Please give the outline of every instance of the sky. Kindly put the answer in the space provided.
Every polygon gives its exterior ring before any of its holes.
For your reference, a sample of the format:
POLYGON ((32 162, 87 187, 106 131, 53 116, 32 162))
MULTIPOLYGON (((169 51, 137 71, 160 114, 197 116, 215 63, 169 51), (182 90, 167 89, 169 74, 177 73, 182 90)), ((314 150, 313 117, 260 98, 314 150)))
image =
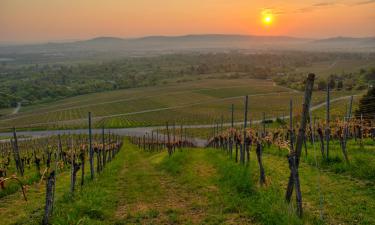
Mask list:
POLYGON ((0 0, 0 42, 6 42, 10 43, 79 40, 102 36, 111 36, 128 38, 155 35, 170 35, 203 34, 213 33, 218 34, 275 35, 314 38, 324 38, 338 36, 364 37, 375 36, 375 0, 282 0, 191 0, 0 0), (265 25, 264 15, 271 15, 273 21, 265 25))

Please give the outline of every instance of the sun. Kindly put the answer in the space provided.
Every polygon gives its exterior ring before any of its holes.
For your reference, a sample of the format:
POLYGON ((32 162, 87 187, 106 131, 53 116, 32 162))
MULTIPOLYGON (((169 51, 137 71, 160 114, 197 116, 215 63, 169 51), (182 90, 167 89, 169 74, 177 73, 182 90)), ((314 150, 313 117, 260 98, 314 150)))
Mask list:
POLYGON ((265 25, 269 25, 272 24, 273 20, 273 18, 272 14, 266 14, 264 15, 263 16, 263 22, 265 25))
POLYGON ((273 22, 274 18, 274 14, 272 9, 266 8, 261 11, 262 21, 263 25, 268 26, 270 26, 273 22))

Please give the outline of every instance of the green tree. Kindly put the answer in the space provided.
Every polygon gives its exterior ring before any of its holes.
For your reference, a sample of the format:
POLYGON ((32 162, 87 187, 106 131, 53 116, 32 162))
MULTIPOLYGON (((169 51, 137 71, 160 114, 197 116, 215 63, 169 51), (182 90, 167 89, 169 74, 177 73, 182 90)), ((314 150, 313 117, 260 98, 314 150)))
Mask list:
POLYGON ((359 106, 358 110, 356 111, 356 115, 358 118, 361 114, 365 118, 367 118, 374 119, 375 113, 375 88, 370 88, 372 89, 369 89, 366 95, 365 95, 360 99, 359 106))

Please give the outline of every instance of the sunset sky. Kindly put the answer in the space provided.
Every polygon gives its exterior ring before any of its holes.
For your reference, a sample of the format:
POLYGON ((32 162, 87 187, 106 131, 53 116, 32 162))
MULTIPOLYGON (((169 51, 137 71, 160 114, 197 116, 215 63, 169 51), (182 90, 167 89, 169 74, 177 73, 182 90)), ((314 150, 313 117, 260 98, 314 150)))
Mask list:
POLYGON ((375 36, 375 0, 334 0, 330 1, 308 0, 270 0, 266 1, 250 0, 0 0, 0 42, 35 42, 85 39, 100 36, 135 37, 153 35, 174 35, 211 33, 234 34, 273 35, 320 38, 336 36, 375 36), (264 24, 264 13, 272 15, 272 24, 264 24))

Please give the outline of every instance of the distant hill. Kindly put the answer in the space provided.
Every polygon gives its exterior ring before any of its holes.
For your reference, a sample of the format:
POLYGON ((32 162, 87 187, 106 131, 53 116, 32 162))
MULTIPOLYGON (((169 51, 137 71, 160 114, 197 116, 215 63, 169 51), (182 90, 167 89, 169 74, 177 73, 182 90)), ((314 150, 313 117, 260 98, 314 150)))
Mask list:
POLYGON ((0 55, 15 54, 60 54, 65 55, 81 53, 101 53, 105 52, 109 53, 125 55, 135 55, 151 53, 164 53, 186 51, 218 51, 234 49, 249 50, 259 50, 263 51, 272 50, 330 50, 356 50, 360 51, 367 50, 375 50, 375 37, 367 38, 361 38, 339 37, 318 40, 299 38, 284 36, 265 36, 243 35, 211 34, 172 36, 151 36, 138 38, 126 39, 114 37, 97 37, 92 39, 72 42, 60 43, 51 43, 31 45, 3 46, 0 47, 0 55))
POLYGON ((0 47, 0 53, 42 53, 60 51, 60 52, 79 51, 113 51, 118 52, 125 51, 129 52, 138 51, 157 51, 176 50, 199 49, 213 49, 217 48, 221 49, 226 48, 254 48, 261 47, 265 45, 272 46, 283 44, 299 43, 308 41, 307 39, 303 39, 283 36, 261 36, 239 35, 209 34, 204 35, 167 36, 151 36, 139 38, 125 39, 114 37, 98 37, 93 39, 73 42, 61 43, 52 43, 32 45, 6 46, 0 47))
POLYGON ((313 41, 316 43, 368 43, 375 42, 375 37, 360 38, 346 37, 332 37, 334 38, 330 38, 317 40, 313 41))
POLYGON ((114 37, 98 37, 91 39, 82 41, 78 41, 75 43, 101 43, 105 42, 106 43, 110 43, 123 42, 125 39, 114 37))
POLYGON ((308 40, 306 39, 297 38, 285 36, 264 36, 242 35, 238 35, 216 34, 203 34, 201 35, 195 35, 173 36, 151 36, 139 38, 133 40, 140 41, 295 41, 308 40))
POLYGON ((355 50, 373 50, 375 46, 375 37, 358 38, 348 37, 332 37, 334 38, 322 39, 313 41, 313 45, 318 47, 325 48, 336 49, 340 50, 341 49, 345 49, 350 50, 348 49, 355 50))

